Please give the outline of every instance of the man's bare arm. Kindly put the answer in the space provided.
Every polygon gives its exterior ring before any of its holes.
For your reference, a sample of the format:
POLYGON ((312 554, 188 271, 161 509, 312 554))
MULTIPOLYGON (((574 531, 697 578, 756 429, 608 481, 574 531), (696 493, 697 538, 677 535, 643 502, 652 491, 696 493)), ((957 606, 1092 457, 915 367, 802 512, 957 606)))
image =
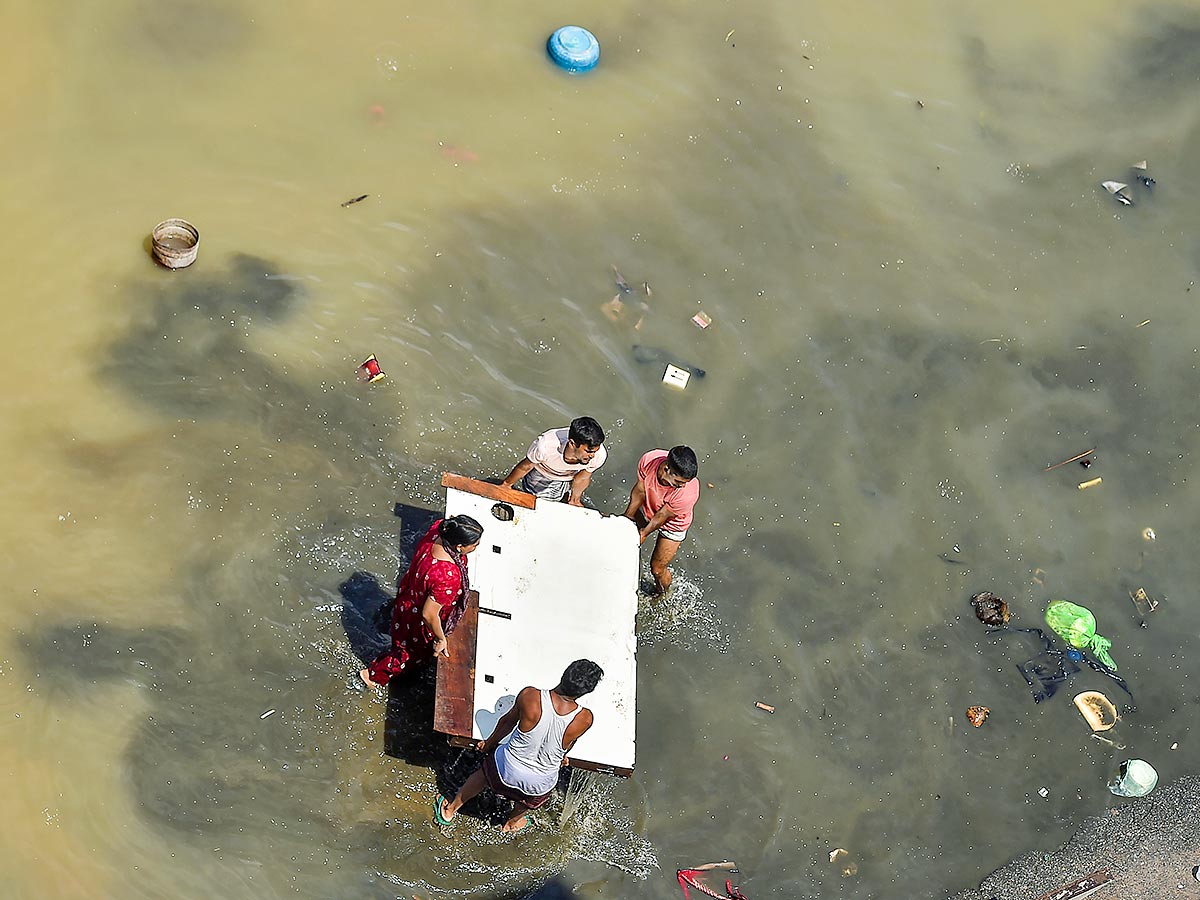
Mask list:
POLYGON ((532 461, 526 458, 519 461, 501 483, 501 486, 510 488, 530 471, 533 469, 534 465, 532 461))
POLYGON ((644 528, 640 530, 639 535, 640 542, 644 542, 647 537, 663 525, 672 514, 672 512, 665 504, 650 520, 644 528))
POLYGON ((632 490, 629 505, 623 515, 627 518, 634 520, 637 513, 645 503, 645 487, 643 481, 639 479, 632 490))
MULTIPOLYGON (((573 747, 578 739, 590 728, 594 721, 592 711, 586 708, 582 708, 565 731, 563 738, 563 746, 565 751, 569 752, 573 747)), ((569 765, 569 760, 565 755, 562 763, 563 767, 569 765)))
MULTIPOLYGON (((500 718, 491 734, 488 738, 477 745, 478 749, 484 752, 489 752, 495 749, 504 738, 524 719, 529 719, 528 705, 530 698, 528 691, 540 697, 540 693, 536 688, 526 687, 518 695, 513 707, 500 718)), ((530 724, 530 730, 536 722, 536 718, 530 724)))
POLYGON ((584 492, 590 483, 592 474, 591 472, 585 469, 580 471, 572 478, 570 494, 568 501, 569 505, 582 506, 581 498, 584 492))

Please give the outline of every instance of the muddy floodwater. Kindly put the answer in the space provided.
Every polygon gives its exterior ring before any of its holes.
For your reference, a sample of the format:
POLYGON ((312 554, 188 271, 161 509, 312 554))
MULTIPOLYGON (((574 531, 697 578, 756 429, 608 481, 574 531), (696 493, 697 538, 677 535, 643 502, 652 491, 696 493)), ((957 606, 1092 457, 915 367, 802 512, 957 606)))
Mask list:
POLYGON ((520 898, 542 885, 583 898, 677 898, 676 868, 735 859, 748 898, 941 898, 970 886, 1014 855, 1060 844, 1082 818, 1120 803, 1104 785, 1127 756, 1151 761, 1164 783, 1200 768, 1196 522, 1200 363, 1200 3, 725 3, 440 4, 123 0, 74 7, 18 0, 5 9, 0 275, 4 336, 0 641, 0 872, 5 896, 25 898, 520 898), (583 413, 606 426, 610 456, 588 493, 601 510, 623 510, 641 452, 686 442, 700 455, 701 497, 669 600, 640 610, 637 767, 632 779, 596 778, 512 840, 479 815, 442 834, 431 823, 431 799, 472 762, 427 737, 427 683, 399 705, 354 688, 353 604, 387 596, 406 557, 397 505, 438 508, 441 471, 502 477, 539 432, 583 413), (981 589, 1007 598, 1017 627, 1040 626, 1046 602, 1061 597, 1091 607, 1136 700, 1104 742, 1094 739, 1070 697, 1092 688, 1129 707, 1117 684, 1087 670, 1039 705, 1015 667, 1040 649, 1027 635, 989 636, 966 602, 981 589), (571 21, 596 33, 603 55, 595 72, 572 78, 545 58, 546 35, 571 21), (171 216, 188 219, 202 235, 195 265, 172 273, 150 257, 150 229, 171 216), (661 383, 667 362, 704 370, 679 391, 661 383), (1128 594, 1140 588, 1162 602, 1143 627, 1128 594), (388 378, 363 386, 354 368, 374 352, 388 378), (633 290, 613 321, 614 264, 633 290), (1093 447, 1094 465, 1044 468, 1093 447), (965 717, 974 704, 992 711, 978 730, 965 717), (1124 206, 1099 184, 1128 182, 1124 206), (1129 168, 1146 159, 1149 188, 1129 168))

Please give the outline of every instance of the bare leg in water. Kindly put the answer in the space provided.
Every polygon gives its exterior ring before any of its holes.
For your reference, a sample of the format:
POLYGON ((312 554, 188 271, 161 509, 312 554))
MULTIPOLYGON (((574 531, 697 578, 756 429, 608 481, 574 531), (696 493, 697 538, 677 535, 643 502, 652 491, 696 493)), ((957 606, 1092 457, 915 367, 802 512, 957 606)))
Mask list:
POLYGON ((659 535, 656 540, 651 562, 651 571, 655 581, 658 595, 665 594, 669 589, 673 579, 672 574, 668 566, 675 556, 682 542, 669 539, 659 535))
MULTIPOLYGON (((477 795, 486 785, 486 779, 482 767, 473 772, 456 795, 453 800, 441 800, 440 812, 444 820, 448 822, 452 821, 463 805, 477 795)), ((500 829, 504 832, 512 832, 522 829, 527 823, 528 807, 519 802, 514 802, 514 808, 513 813, 500 829)))
POLYGON ((486 779, 482 767, 470 775, 453 800, 449 801, 442 801, 441 814, 446 821, 451 821, 465 803, 477 795, 486 785, 486 779))

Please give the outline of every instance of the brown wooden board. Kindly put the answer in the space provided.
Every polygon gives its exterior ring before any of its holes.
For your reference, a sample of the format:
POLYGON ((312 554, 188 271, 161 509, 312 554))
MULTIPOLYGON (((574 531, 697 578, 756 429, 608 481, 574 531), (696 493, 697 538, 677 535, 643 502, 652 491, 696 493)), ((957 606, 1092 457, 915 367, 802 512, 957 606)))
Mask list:
POLYGON ((1037 900, 1082 900, 1086 897, 1090 896, 1102 887, 1112 881, 1112 877, 1107 870, 1100 870, 1040 896, 1037 900))
POLYGON ((535 509, 536 498, 529 494, 486 482, 476 480, 468 477, 447 472, 443 474, 441 483, 443 487, 451 488, 528 509, 535 509))
POLYGON ((476 649, 478 622, 478 592, 470 590, 466 609, 454 632, 448 636, 450 659, 438 657, 434 717, 434 730, 470 741, 473 731, 473 720, 476 649))

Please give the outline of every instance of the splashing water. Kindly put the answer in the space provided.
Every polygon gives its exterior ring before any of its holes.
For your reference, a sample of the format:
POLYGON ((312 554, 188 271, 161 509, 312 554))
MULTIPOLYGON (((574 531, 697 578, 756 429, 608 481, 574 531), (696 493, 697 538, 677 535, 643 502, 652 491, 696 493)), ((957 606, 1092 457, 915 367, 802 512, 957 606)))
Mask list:
POLYGON ((596 779, 595 773, 586 770, 570 768, 569 783, 563 802, 558 822, 560 829, 568 823, 592 791, 592 784, 596 779))
POLYGON ((665 641, 689 649, 713 649, 723 653, 729 646, 729 637, 713 605, 705 600, 704 593, 700 586, 683 575, 676 575, 671 588, 662 598, 641 598, 637 617, 636 630, 639 643, 645 646, 653 646, 665 641))

